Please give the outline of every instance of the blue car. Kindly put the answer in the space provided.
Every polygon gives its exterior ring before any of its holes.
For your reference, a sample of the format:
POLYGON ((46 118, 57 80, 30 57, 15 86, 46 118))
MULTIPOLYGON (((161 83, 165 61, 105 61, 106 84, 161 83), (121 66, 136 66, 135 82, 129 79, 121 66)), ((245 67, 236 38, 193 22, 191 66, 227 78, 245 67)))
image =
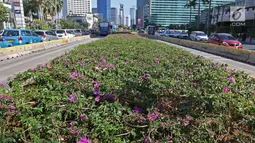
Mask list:
POLYGON ((43 40, 41 36, 37 35, 34 31, 21 29, 5 29, 2 35, 3 40, 4 40, 10 43, 14 46, 19 45, 30 44, 34 43, 43 42, 43 40))
POLYGON ((12 45, 12 43, 10 43, 2 39, 0 39, 0 48, 5 48, 13 46, 12 45))

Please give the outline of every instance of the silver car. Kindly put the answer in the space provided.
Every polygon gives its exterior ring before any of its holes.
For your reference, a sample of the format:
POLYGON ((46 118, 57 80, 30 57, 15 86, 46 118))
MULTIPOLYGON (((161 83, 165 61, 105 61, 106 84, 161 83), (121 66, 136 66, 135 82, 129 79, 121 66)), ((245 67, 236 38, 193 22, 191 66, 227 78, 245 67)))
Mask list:
POLYGON ((47 41, 56 40, 58 39, 57 35, 53 32, 55 31, 47 30, 35 30, 34 32, 42 37, 43 41, 47 41))

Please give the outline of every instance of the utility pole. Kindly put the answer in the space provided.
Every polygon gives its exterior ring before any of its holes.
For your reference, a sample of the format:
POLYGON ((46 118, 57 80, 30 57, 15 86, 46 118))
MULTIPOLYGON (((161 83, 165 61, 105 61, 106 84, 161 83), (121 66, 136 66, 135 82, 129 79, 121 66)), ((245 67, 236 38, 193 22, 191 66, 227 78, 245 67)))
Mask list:
POLYGON ((199 0, 198 10, 197 23, 197 28, 199 28, 200 22, 200 16, 201 10, 200 3, 201 5, 201 0, 199 0))
MULTIPOLYGON (((217 12, 217 19, 216 28, 216 32, 218 32, 218 28, 219 20, 218 22, 219 18, 219 14, 220 10, 219 11, 220 7, 219 8, 220 5, 218 3, 217 7, 218 5, 217 12)), ((222 22, 222 21, 221 20, 221 22, 222 22)))
POLYGON ((210 0, 209 3, 209 9, 208 14, 207 27, 207 34, 209 37, 210 32, 209 34, 209 30, 211 21, 211 1, 213 0, 210 0))

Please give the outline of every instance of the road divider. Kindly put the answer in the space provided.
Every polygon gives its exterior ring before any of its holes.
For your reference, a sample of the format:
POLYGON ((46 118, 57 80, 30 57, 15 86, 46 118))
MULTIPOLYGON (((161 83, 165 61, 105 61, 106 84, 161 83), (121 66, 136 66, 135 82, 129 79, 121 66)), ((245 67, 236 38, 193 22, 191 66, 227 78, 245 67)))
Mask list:
POLYGON ((168 37, 164 37, 155 35, 141 34, 137 34, 139 35, 146 38, 159 40, 172 43, 175 44, 190 48, 206 52, 232 59, 240 61, 247 63, 254 64, 255 66, 255 51, 240 49, 231 48, 219 45, 212 44, 199 42, 186 40, 168 37))
POLYGON ((19 57, 25 55, 35 52, 44 50, 52 48, 59 46, 64 45, 78 41, 85 40, 85 39, 89 39, 91 37, 88 35, 86 36, 75 37, 67 39, 62 39, 51 41, 44 42, 32 44, 23 45, 11 47, 5 48, 1 48, 0 51, 0 61, 7 60, 13 58, 19 57))

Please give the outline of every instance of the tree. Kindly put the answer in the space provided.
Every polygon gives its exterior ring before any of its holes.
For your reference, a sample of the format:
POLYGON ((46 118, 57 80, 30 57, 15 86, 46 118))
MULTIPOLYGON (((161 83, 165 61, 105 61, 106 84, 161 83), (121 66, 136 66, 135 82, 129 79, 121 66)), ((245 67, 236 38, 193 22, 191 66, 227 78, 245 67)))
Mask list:
POLYGON ((38 9, 39 11, 37 4, 38 3, 34 0, 23 0, 24 14, 26 16, 31 16, 31 14, 36 13, 38 13, 38 9))
POLYGON ((9 20, 8 15, 10 14, 7 8, 5 7, 4 6, 2 2, 0 4, 0 22, 7 22, 9 20))
POLYGON ((197 4, 196 0, 189 0, 189 2, 183 7, 191 9, 190 10, 190 24, 191 22, 192 8, 192 6, 195 10, 197 4))

